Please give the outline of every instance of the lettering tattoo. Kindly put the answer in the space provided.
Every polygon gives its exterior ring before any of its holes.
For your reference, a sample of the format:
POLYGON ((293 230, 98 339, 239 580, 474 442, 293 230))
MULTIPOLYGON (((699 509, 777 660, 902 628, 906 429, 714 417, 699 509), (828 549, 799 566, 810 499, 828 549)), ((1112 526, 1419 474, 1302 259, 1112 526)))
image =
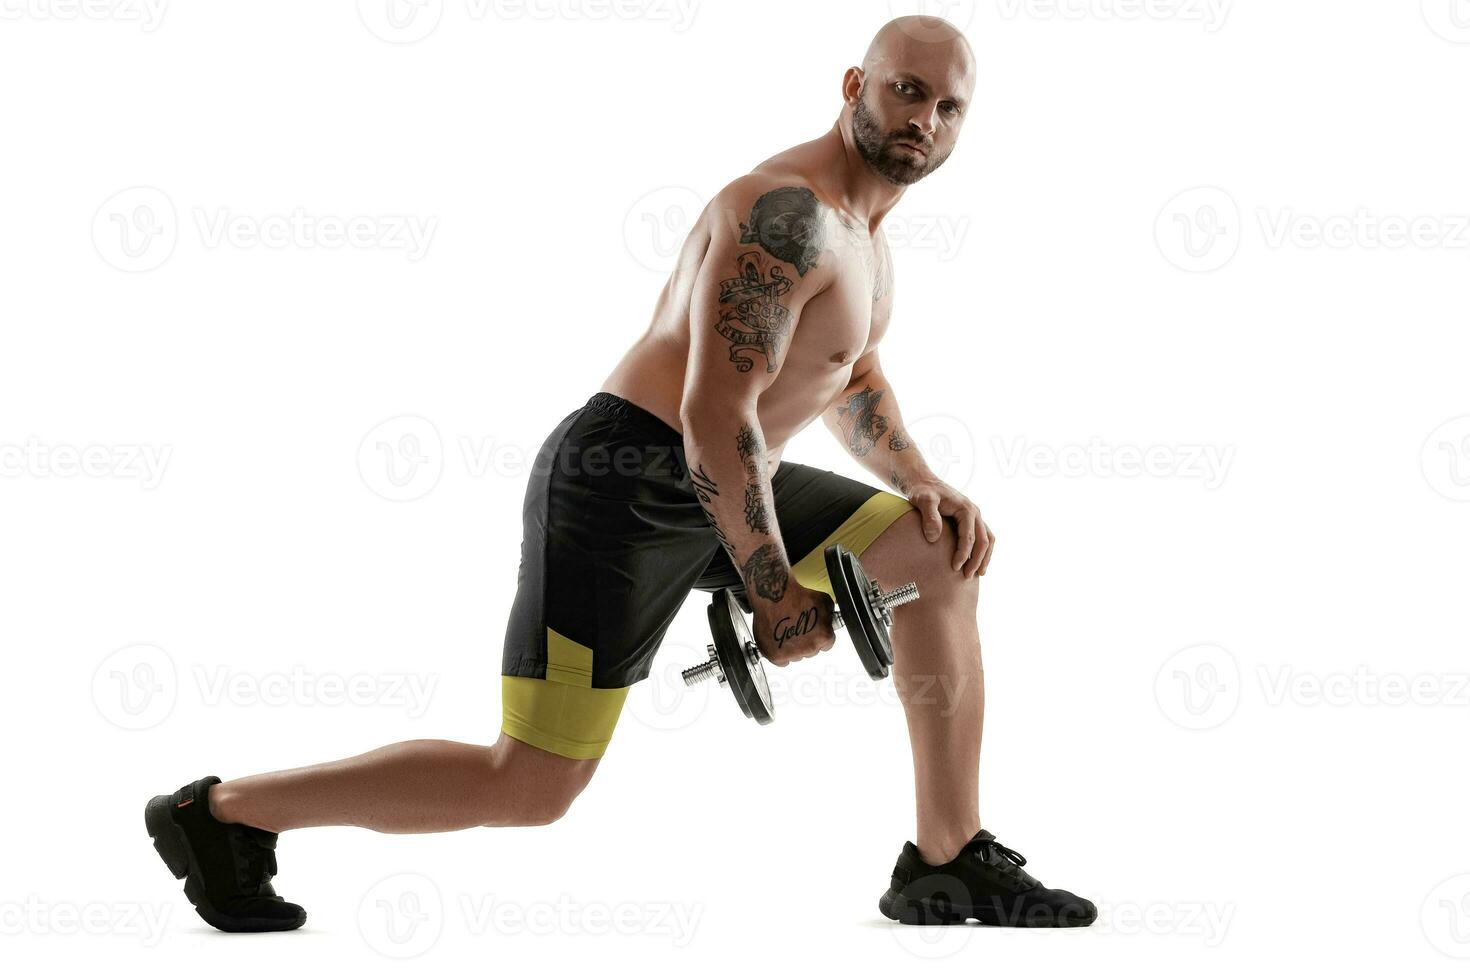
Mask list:
POLYGON ((763 251, 751 249, 736 258, 737 275, 720 281, 720 317, 714 329, 730 343, 730 359, 742 374, 753 369, 755 353, 764 358, 767 373, 776 372, 781 348, 791 329, 790 310, 778 301, 793 285, 782 266, 771 262, 771 257, 791 264, 801 277, 816 266, 817 259, 825 246, 825 209, 808 188, 792 186, 773 189, 760 196, 752 207, 748 223, 741 222, 739 244, 758 244, 763 251))
POLYGON ((710 506, 711 498, 719 495, 716 482, 706 474, 702 463, 697 468, 689 473, 691 483, 708 522, 713 529, 718 539, 733 563, 735 562, 735 552, 710 506))
POLYGON ((788 570, 784 558, 774 543, 766 543, 757 548, 741 567, 741 575, 749 590, 770 601, 778 601, 784 596, 788 583, 788 570))
POLYGON ((818 625, 817 607, 813 607, 803 611, 796 618, 784 617, 774 626, 774 638, 779 649, 786 640, 808 633, 818 625))
POLYGON ((877 405, 887 390, 874 391, 869 385, 863 391, 850 396, 845 406, 838 406, 838 421, 853 455, 859 457, 866 456, 876 445, 878 440, 888 429, 889 419, 877 412, 877 405))
POLYGON ((770 524, 762 486, 764 470, 764 448, 759 437, 749 425, 742 425, 737 435, 737 450, 747 477, 745 489, 745 520, 749 531, 770 535, 770 524))

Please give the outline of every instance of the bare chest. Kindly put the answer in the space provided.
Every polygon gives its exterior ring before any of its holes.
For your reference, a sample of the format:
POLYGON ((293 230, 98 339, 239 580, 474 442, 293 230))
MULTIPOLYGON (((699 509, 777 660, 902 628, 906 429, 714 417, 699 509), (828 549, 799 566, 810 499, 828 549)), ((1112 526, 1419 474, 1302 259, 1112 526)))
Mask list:
POLYGON ((834 220, 834 233, 829 239, 831 247, 822 257, 832 265, 834 284, 805 305, 790 355, 812 369, 842 370, 878 344, 887 330, 892 308, 892 272, 885 243, 880 238, 872 241, 862 229, 850 228, 834 220))

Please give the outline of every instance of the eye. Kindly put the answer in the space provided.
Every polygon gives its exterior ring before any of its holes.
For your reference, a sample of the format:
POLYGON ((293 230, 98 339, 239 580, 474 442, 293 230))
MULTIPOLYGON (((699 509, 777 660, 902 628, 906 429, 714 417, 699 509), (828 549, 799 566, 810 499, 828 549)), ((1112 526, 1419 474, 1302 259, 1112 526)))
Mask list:
POLYGON ((954 103, 950 102, 941 103, 941 106, 947 114, 959 114, 959 107, 954 103))
POLYGON ((911 83, 904 81, 894 82, 894 88, 899 94, 904 95, 917 94, 917 88, 911 83))

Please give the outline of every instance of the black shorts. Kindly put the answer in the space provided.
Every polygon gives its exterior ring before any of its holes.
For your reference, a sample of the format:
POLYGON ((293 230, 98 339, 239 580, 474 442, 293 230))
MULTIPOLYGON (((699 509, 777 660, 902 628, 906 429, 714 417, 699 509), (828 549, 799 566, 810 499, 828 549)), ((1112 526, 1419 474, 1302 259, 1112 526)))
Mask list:
MULTIPOLYGON (((614 394, 599 391, 559 423, 538 452, 523 504, 523 533, 517 590, 505 637, 502 673, 503 731, 517 739, 570 758, 599 758, 606 748, 630 685, 647 677, 666 630, 692 590, 743 589, 743 584, 709 524, 689 478, 681 435, 652 413, 614 394)), ((858 555, 912 505, 903 497, 829 471, 783 460, 771 478, 777 524, 798 582, 831 595, 822 553, 829 544, 840 543, 858 555)))

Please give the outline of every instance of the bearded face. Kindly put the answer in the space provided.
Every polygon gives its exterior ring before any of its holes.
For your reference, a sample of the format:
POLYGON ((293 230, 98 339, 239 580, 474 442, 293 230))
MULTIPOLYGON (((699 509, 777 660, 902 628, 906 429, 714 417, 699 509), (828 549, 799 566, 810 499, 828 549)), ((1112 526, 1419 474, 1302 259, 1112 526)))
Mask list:
POLYGON ((932 139, 923 137, 907 127, 892 131, 888 130, 869 104, 869 87, 865 83, 853 111, 852 124, 852 137, 861 156, 873 170, 891 183, 905 186, 916 182, 936 170, 949 157, 950 149, 938 154, 932 139), (917 149, 912 149, 902 144, 910 144, 917 149))

